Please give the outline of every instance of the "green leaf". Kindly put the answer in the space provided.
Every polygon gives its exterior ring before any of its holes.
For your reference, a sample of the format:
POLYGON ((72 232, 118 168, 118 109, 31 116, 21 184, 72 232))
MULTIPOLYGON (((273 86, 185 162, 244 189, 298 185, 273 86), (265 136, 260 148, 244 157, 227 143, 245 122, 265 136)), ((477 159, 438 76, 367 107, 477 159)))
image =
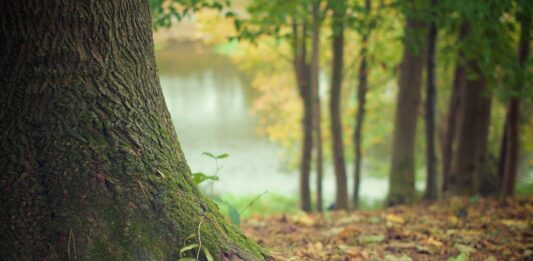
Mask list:
POLYGON ((380 243, 384 241, 385 240, 385 236, 381 234, 377 234, 379 235, 365 236, 363 236, 358 239, 363 243, 380 243))
POLYGON ((223 159, 228 157, 230 155, 226 153, 222 154, 221 154, 217 156, 216 155, 216 159, 223 159))
POLYGON ((216 159, 216 155, 215 157, 212 153, 207 152, 203 152, 201 155, 207 156, 211 158, 216 159))
POLYGON ((199 245, 195 243, 196 244, 193 244, 185 246, 184 247, 180 249, 180 256, 184 253, 197 247, 199 247, 199 245))
POLYGON ((217 181, 219 180, 218 176, 213 176, 205 175, 204 173, 198 172, 197 173, 193 173, 192 176, 193 182, 197 185, 201 184, 202 183, 207 180, 217 181))
POLYGON ((191 239, 196 238, 196 233, 193 233, 191 234, 185 238, 184 242, 185 242, 191 239))
POLYGON ((212 256, 207 248, 204 247, 202 248, 206 257, 207 261, 214 261, 214 260, 213 256, 212 256))

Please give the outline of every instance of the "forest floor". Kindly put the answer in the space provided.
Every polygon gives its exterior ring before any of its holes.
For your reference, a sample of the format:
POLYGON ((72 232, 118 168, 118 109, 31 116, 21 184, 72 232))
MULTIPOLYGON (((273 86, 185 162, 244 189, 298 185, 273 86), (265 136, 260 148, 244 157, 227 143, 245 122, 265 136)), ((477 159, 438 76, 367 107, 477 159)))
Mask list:
POLYGON ((251 217, 242 223, 243 232, 270 251, 275 260, 384 260, 389 261, 402 260, 451 260, 455 261, 470 260, 533 260, 533 197, 506 199, 503 203, 493 199, 467 198, 453 198, 435 203, 396 207, 377 211, 331 212, 274 216, 268 217, 251 217))

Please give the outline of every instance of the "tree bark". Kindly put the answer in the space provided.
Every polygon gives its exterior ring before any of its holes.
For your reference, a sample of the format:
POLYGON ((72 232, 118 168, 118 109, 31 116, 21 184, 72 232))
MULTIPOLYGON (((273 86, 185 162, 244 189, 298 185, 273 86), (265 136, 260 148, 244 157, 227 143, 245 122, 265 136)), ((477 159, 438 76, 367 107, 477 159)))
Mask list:
POLYGON ((313 99, 314 121, 314 142, 316 145, 316 164, 317 178, 316 182, 317 196, 316 207, 317 211, 322 211, 323 202, 322 197, 323 164, 322 134, 321 127, 321 106, 319 92, 319 48, 320 42, 319 38, 320 30, 320 18, 319 14, 320 10, 320 0, 314 0, 312 6, 312 18, 313 20, 312 37, 311 66, 310 71, 311 77, 310 81, 311 85, 313 99))
POLYGON ((306 31, 307 29, 305 23, 298 25, 295 21, 292 26, 293 36, 294 69, 300 96, 303 102, 303 110, 302 129, 303 135, 300 168, 300 206, 303 211, 309 212, 312 210, 311 203, 310 178, 311 163, 313 146, 313 122, 314 118, 313 111, 313 101, 312 90, 310 80, 310 66, 306 60, 307 46, 306 31))
MULTIPOLYGON (((442 190, 445 194, 448 190, 451 177, 451 173, 455 149, 456 139, 458 127, 458 116, 462 103, 461 95, 463 92, 464 86, 466 79, 466 75, 464 66, 460 60, 462 54, 460 51, 454 74, 453 87, 449 103, 447 122, 447 127, 443 149, 443 156, 442 163, 443 173, 442 190)), ((467 24, 462 24, 459 34, 459 41, 462 41, 466 35, 467 29, 467 24)))
MULTIPOLYGON (((509 99, 504 128, 504 136, 502 137, 503 153, 500 159, 500 167, 501 165, 500 175, 502 178, 502 196, 510 196, 514 194, 518 164, 519 150, 520 145, 519 141, 520 135, 520 101, 519 97, 515 95, 509 99)), ((524 84, 524 78, 527 72, 526 66, 530 50, 530 34, 532 19, 531 11, 530 13, 527 8, 523 7, 523 11, 517 15, 521 25, 521 31, 518 50, 518 57, 521 71, 518 77, 518 84, 517 88, 519 92, 524 84)), ((531 6, 529 6, 529 10, 532 10, 531 6)))
POLYGON ((333 33, 332 48, 333 52, 332 67, 332 77, 330 103, 331 132, 332 138, 332 145, 333 159, 336 181, 336 201, 335 205, 336 209, 342 209, 349 210, 349 205, 347 187, 346 167, 345 166, 342 124, 340 112, 341 99, 340 101, 343 76, 344 36, 344 28, 345 4, 344 0, 337 0, 333 12, 333 20, 332 29, 333 33))
MULTIPOLYGON (((425 199, 430 200, 435 200, 438 198, 436 161, 435 146, 435 112, 437 91, 436 86, 436 70, 435 66, 436 58, 437 29, 435 21, 432 21, 429 26, 428 38, 427 67, 427 77, 426 100, 425 104, 426 112, 426 118, 425 122, 426 132, 426 164, 427 170, 425 199)), ((437 0, 432 0, 431 2, 432 8, 436 8, 437 0)))
POLYGON ((68 260, 120 259, 135 260, 176 260, 187 236, 200 230, 202 245, 218 259, 263 260, 262 250, 246 238, 234 226, 227 224, 214 203, 202 195, 190 179, 191 173, 181 150, 160 88, 154 57, 150 11, 146 1, 28 1, 5 1, 0 11, 0 73, 0 135, 0 188, 0 250, 3 258, 10 260, 68 260))
MULTIPOLYGON (((362 162, 362 149, 363 127, 366 103, 366 95, 368 88, 368 39, 370 35, 370 28, 362 35, 362 44, 360 53, 361 59, 358 75, 359 82, 357 94, 358 105, 356 117, 353 137, 354 141, 354 187, 352 203, 354 209, 358 209, 359 205, 359 196, 362 162)), ((371 0, 365 0, 366 18, 370 18, 371 4, 371 0)))
MULTIPOLYGON (((398 98, 398 102, 396 108, 393 142, 392 157, 389 179, 390 186, 387 201, 387 205, 394 205, 412 202, 415 198, 415 186, 414 151, 418 113, 420 102, 422 73, 424 61, 424 56, 421 51, 415 52, 412 43, 414 37, 404 36, 404 48, 403 59, 400 68, 400 74, 398 98)), ((423 24, 407 16, 406 27, 406 34, 411 30, 413 34, 422 33, 423 28, 423 24)))
POLYGON ((476 194, 479 190, 480 176, 486 167, 488 154, 487 150, 488 132, 490 120, 490 113, 491 101, 486 89, 486 82, 475 61, 470 61, 468 64, 472 76, 467 79, 463 91, 463 103, 461 107, 460 126, 458 136, 458 146, 454 162, 454 170, 451 177, 449 190, 451 195, 459 195, 470 196, 476 194))

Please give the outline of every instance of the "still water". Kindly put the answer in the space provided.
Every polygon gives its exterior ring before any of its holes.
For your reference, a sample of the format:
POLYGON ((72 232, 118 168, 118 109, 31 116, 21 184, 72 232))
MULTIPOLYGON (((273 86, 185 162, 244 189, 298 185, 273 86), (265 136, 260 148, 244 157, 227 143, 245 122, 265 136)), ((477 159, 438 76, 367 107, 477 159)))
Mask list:
MULTIPOLYGON (((193 172, 202 172, 211 176, 216 170, 216 164, 214 160, 201 154, 205 152, 216 154, 228 153, 229 157, 218 161, 220 180, 213 185, 214 193, 238 195, 255 195, 266 191, 291 197, 298 196, 298 171, 286 171, 282 165, 282 148, 264 137, 259 136, 256 131, 258 121, 251 108, 255 95, 232 61, 226 57, 210 52, 196 50, 178 58, 171 59, 170 51, 158 52, 157 55, 160 79, 167 105, 172 117, 182 149, 193 172)), ((383 199, 388 186, 386 180, 378 178, 364 178, 361 187, 362 197, 371 200, 383 199)), ((334 178, 329 167, 324 180, 324 197, 328 203, 334 199, 334 178)))

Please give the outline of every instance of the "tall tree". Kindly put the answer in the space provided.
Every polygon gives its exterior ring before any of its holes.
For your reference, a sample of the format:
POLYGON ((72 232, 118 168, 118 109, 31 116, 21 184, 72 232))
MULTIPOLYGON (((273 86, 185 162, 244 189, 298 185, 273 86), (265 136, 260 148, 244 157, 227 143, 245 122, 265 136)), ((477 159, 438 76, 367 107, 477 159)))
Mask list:
POLYGON ((415 36, 424 34, 424 27, 423 23, 413 17, 414 9, 410 8, 406 12, 406 19, 403 58, 400 67, 399 89, 396 108, 393 139, 392 158, 389 177, 389 182, 390 186, 387 201, 388 205, 408 203, 415 199, 415 181, 414 150, 418 113, 420 104, 422 73, 424 62, 424 56, 422 50, 423 43, 415 41, 415 36))
POLYGON ((435 9, 437 8, 437 0, 431 0, 431 7, 430 20, 428 34, 427 61, 427 76, 425 109, 426 145, 426 164, 427 169, 426 186, 425 199, 434 200, 438 198, 437 177, 435 143, 435 121, 437 89, 436 88, 436 62, 437 30, 435 9))
POLYGON ((292 26, 293 42, 293 57, 294 68, 300 95, 303 102, 303 109, 304 113, 302 121, 302 126, 303 136, 301 157, 300 166, 300 205, 301 209, 308 212, 312 210, 311 202, 310 179, 311 164, 313 147, 313 123, 314 119, 313 100, 313 89, 311 85, 311 66, 307 60, 307 27, 305 20, 299 24, 294 20, 292 26))
POLYGON ((486 21, 490 19, 504 17, 513 6, 510 1, 500 1, 493 0, 481 2, 471 2, 456 9, 458 21, 464 28, 462 28, 464 35, 460 47, 461 55, 464 59, 466 78, 462 92, 458 126, 457 149, 454 154, 452 170, 450 174, 448 194, 469 196, 480 193, 486 194, 491 190, 493 176, 491 172, 488 149, 492 91, 500 82, 505 83, 506 79, 499 76, 503 71, 506 75, 514 67, 509 63, 517 64, 512 59, 511 38, 508 33, 509 26, 501 19, 496 19, 491 24, 486 21))
POLYGON ((343 76, 344 60, 344 28, 346 8, 345 0, 334 0, 330 3, 333 10, 332 33, 333 31, 332 48, 333 52, 332 65, 331 90, 329 107, 330 106, 332 145, 333 159, 336 181, 336 201, 335 205, 337 209, 349 209, 349 205, 347 187, 346 166, 345 166, 342 122, 340 114, 341 96, 343 76))
POLYGON ((488 129, 490 118, 491 101, 487 91, 485 77, 476 61, 469 61, 467 65, 469 76, 466 80, 462 95, 463 101, 460 112, 460 117, 458 139, 458 146, 454 161, 454 167, 450 182, 450 186, 449 190, 452 195, 472 195, 476 194, 479 188, 479 178, 486 162, 487 153, 488 129))
POLYGON ((317 197, 316 206, 317 211, 322 211, 323 204, 322 193, 323 167, 322 130, 321 132, 321 105, 319 91, 319 63, 320 33, 321 18, 320 15, 320 0, 313 0, 311 8, 312 8, 312 33, 311 40, 312 44, 311 57, 310 79, 313 99, 314 120, 314 124, 313 128, 314 132, 314 144, 316 144, 316 149, 315 153, 316 157, 316 173, 317 171, 316 190, 317 197))
POLYGON ((176 260, 187 236, 195 232, 203 247, 218 259, 241 260, 257 260, 265 257, 258 245, 247 240, 234 226, 227 224, 214 203, 202 195, 190 179, 191 173, 179 145, 160 87, 154 58, 151 19, 147 1, 28 1, 5 1, 0 10, 0 91, 0 174, 0 251, 6 260, 68 260, 118 259, 139 260, 176 260))
MULTIPOLYGON (((463 55, 462 51, 459 51, 456 59, 456 63, 454 72, 453 87, 449 103, 447 119, 446 132, 443 146, 442 159, 442 190, 445 194, 448 189, 451 176, 451 172, 455 149, 456 139, 458 127, 458 117, 461 105, 462 105, 461 98, 462 91, 466 80, 466 74, 462 59, 463 55)), ((458 41, 462 41, 466 36, 467 25, 465 23, 461 25, 459 34, 458 41)))
MULTIPOLYGON (((502 196, 508 196, 513 195, 515 186, 520 144, 519 145, 520 129, 520 100, 519 96, 515 94, 508 100, 507 110, 504 127, 504 134, 502 138, 502 153, 500 156, 499 171, 499 175, 501 179, 502 187, 502 196)), ((533 4, 529 1, 520 1, 519 10, 517 13, 517 20, 519 21, 521 29, 518 50, 518 60, 519 66, 517 80, 516 93, 523 91, 525 83, 525 77, 527 73, 527 63, 530 51, 532 14, 533 10, 533 4)))
POLYGON ((260 37, 273 37, 278 41, 284 41, 291 45, 291 57, 287 59, 292 65, 297 86, 302 103, 303 110, 302 125, 302 137, 299 172, 300 204, 301 209, 308 212, 312 210, 311 200, 310 177, 314 144, 313 139, 313 128, 316 117, 313 109, 314 105, 312 82, 311 65, 308 47, 313 26, 309 13, 312 7, 309 1, 291 0, 293 1, 281 0, 253 0, 247 7, 247 12, 248 16, 244 19, 235 17, 235 27, 237 31, 237 39, 242 40, 246 40, 257 44, 260 37))
MULTIPOLYGON (((368 45, 371 29, 372 31, 372 23, 369 23, 363 28, 360 54, 361 60, 359 65, 358 78, 359 82, 357 94, 357 98, 358 104, 353 137, 354 141, 354 182, 352 204, 354 209, 357 209, 359 204, 359 194, 361 177, 362 159, 362 149, 363 127, 365 113, 366 99, 366 95, 368 88, 368 45)), ((372 8, 371 4, 371 0, 365 0, 365 21, 370 22, 370 13, 372 8)))

